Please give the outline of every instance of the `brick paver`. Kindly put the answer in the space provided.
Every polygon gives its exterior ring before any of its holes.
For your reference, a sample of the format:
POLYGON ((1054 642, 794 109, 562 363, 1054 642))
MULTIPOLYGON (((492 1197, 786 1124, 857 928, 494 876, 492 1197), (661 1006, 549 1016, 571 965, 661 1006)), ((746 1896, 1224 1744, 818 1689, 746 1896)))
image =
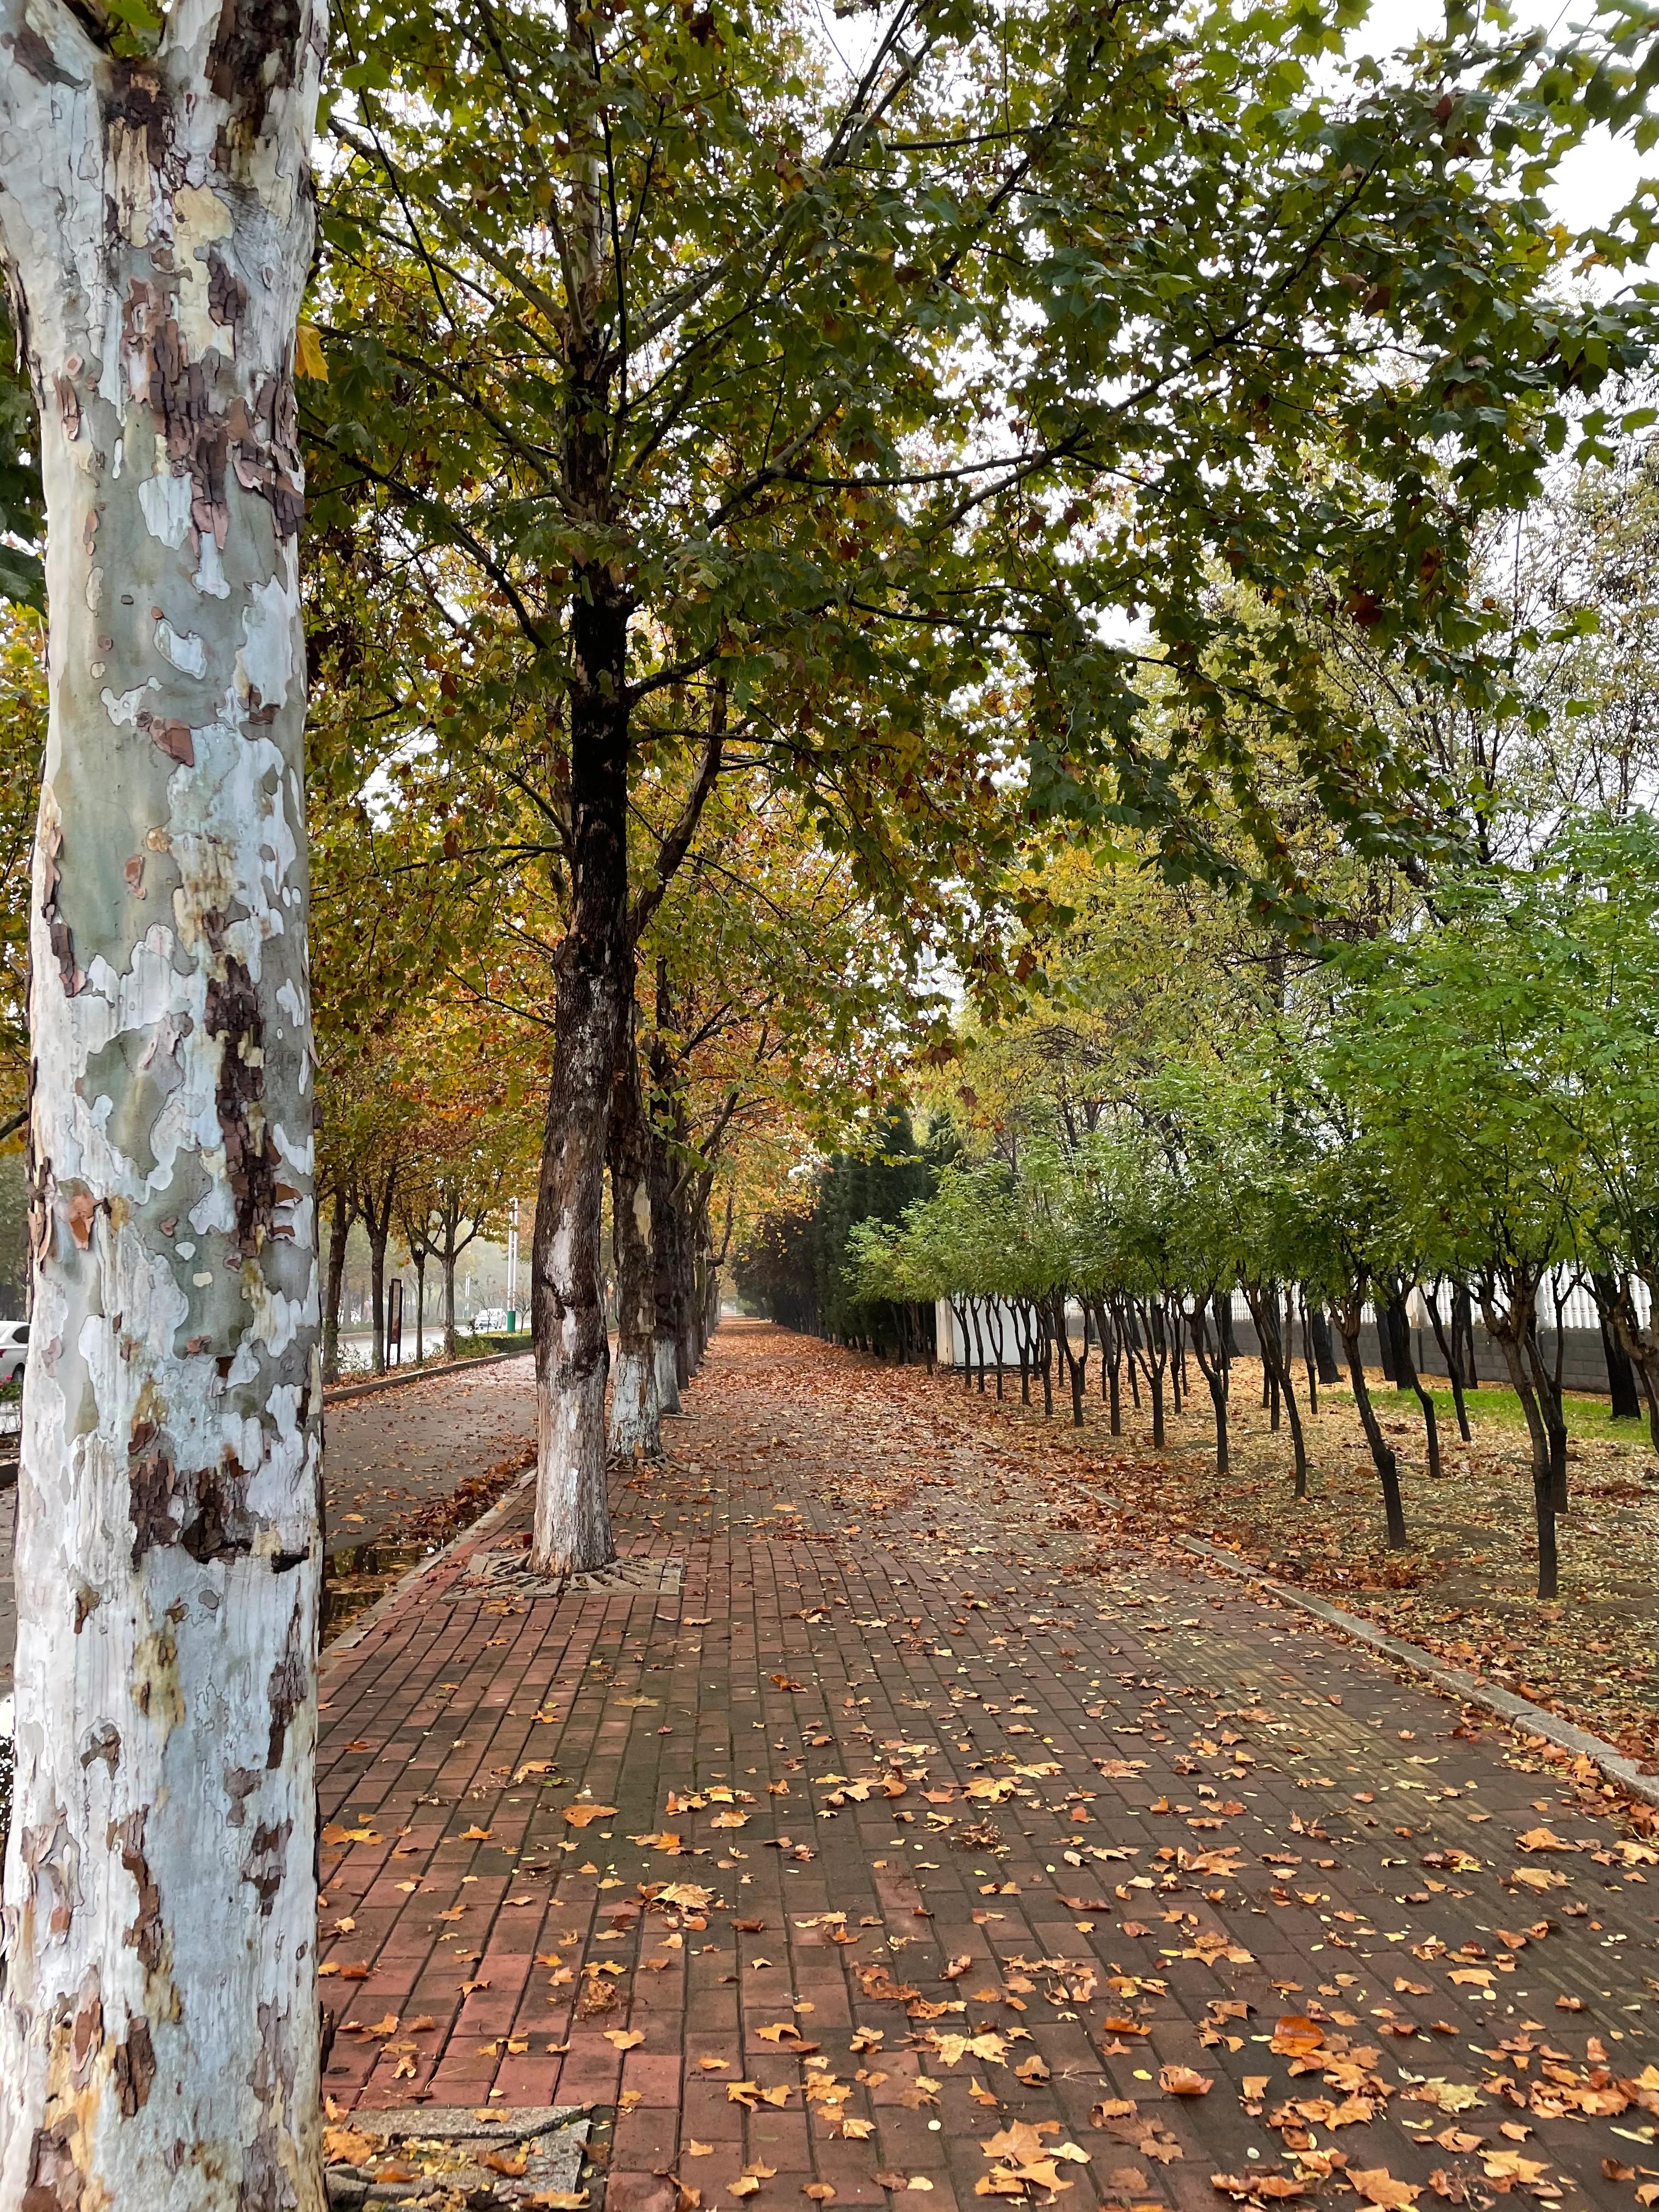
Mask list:
MULTIPOLYGON (((624 1552, 684 1564, 678 1591, 459 1596, 465 1548, 325 1665, 323 1985, 340 2019, 325 2081, 337 2107, 556 2102, 606 2108, 609 2212, 676 2212, 678 2181, 714 2208, 753 2166, 763 2205, 828 2187, 849 2204, 917 2190, 937 2212, 997 2192, 1127 2205, 1218 2206, 1212 2174, 1296 2177, 1313 2197, 1409 2201, 1378 2176, 1462 2203, 1507 2194, 1625 2206, 1659 2168, 1654 1954, 1659 1863, 1590 1778, 1574 1779, 1322 1630, 1161 1550, 1085 1572, 1047 1498, 1042 1459, 951 1389, 759 1328, 727 1323, 673 1433, 672 1463, 618 1490, 624 1552)), ((527 1541, 527 1498, 488 1542, 527 1541)))

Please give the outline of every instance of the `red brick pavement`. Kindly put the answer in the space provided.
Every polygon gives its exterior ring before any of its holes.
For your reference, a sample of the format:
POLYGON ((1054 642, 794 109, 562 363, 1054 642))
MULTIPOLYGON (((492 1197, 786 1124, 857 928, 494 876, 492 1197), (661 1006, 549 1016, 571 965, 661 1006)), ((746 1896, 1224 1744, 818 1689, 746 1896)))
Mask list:
MULTIPOLYGON (((897 2175, 945 2212, 994 2172, 981 2144, 1017 2118, 1089 2154, 1054 2170, 1089 2202, 1215 2207, 1212 2173, 1299 2173, 1312 2195, 1353 2203, 1340 2166, 1469 2203, 1504 2194, 1623 2205, 1659 2166, 1654 1957, 1659 1871, 1592 1783, 1572 1782, 1362 1652, 1171 1554, 1125 1557, 1103 1577, 1080 1571, 1016 1439, 951 1387, 750 1326, 727 1324, 674 1432, 672 1465, 623 1486, 617 1504, 627 1555, 684 1564, 677 1591, 452 1598, 468 1555, 453 1555, 324 1666, 324 1986, 342 2019, 325 2082, 337 2107, 555 2102, 608 2108, 608 2212, 674 2212, 674 2172, 712 2209, 758 2163, 763 2203, 827 2183, 842 2203, 880 2203, 897 2175), (1272 2046, 1281 2014, 1312 2018, 1323 2041, 1311 2057, 1272 2046), (1210 2079, 1206 2095, 1167 2094, 1158 2076, 1173 2065, 1210 2079), (1004 2038, 956 2057, 942 2035, 1004 2038), (583 1802, 617 1808, 582 1826, 563 1816, 583 1802), (696 1884, 676 1905, 641 1887, 696 1884)), ((527 1498, 489 1541, 527 1540, 527 1498)))

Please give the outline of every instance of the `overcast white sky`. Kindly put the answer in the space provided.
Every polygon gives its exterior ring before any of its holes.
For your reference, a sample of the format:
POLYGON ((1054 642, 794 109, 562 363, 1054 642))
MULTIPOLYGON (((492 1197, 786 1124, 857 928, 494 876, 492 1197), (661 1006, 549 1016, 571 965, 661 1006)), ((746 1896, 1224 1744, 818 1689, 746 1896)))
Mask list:
MULTIPOLYGON (((1627 201, 1641 178, 1644 164, 1627 139, 1616 141, 1599 129, 1562 167, 1551 196, 1560 220, 1576 231, 1603 220, 1627 201)), ((1443 21, 1443 0, 1375 0, 1369 20, 1353 42, 1358 50, 1380 55, 1405 45, 1443 21)), ((1591 11, 1581 0, 1541 0, 1532 18, 1558 35, 1591 11)), ((1659 170, 1659 149, 1646 158, 1649 170, 1659 170)), ((1528 21, 1528 9, 1517 10, 1521 21, 1528 21)))

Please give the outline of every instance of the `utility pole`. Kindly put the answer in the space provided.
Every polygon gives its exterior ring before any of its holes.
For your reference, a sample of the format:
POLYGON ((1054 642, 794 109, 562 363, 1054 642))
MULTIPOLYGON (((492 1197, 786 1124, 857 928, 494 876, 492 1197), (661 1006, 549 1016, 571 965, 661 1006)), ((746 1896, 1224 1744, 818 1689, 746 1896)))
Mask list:
POLYGON ((507 1243, 507 1270, 508 1284, 507 1322, 508 1332, 515 1332, 518 1325, 519 1221, 520 1201, 516 1197, 510 1201, 507 1243))

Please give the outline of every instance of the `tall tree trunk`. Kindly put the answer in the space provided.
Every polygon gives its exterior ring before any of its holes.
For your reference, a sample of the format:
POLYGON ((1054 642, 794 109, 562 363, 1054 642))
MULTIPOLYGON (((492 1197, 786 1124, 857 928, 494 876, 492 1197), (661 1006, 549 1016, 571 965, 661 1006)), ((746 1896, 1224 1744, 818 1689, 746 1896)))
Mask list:
POLYGON ((656 986, 657 1024, 649 1049, 652 1088, 647 1136, 647 1175, 651 1212, 656 1381, 659 1416, 678 1416, 681 1412, 678 1348, 678 1328, 677 1308, 678 1274, 675 1255, 680 1228, 676 1191, 677 1180, 671 1135, 673 1070, 671 1052, 661 1033, 670 1018, 666 963, 659 962, 656 986))
POLYGON ((417 1365, 423 1363, 424 1351, 424 1289, 426 1268, 428 1254, 424 1247, 416 1249, 411 1255, 416 1275, 416 1360, 417 1365))
POLYGON ((386 1255, 390 1229, 370 1225, 368 1231, 370 1251, 370 1285, 372 1346, 372 1370, 377 1376, 386 1372, 387 1352, 386 1297, 386 1255))
POLYGON ((647 1133, 631 1014, 627 1023, 614 1084, 609 1146, 617 1316, 617 1359, 612 1382, 608 1444, 611 1451, 626 1458, 659 1459, 662 1450, 656 1382, 654 1296, 647 1133))
POLYGON ((446 1358, 453 1358, 458 1353, 456 1320, 456 1275, 458 1254, 453 1230, 447 1225, 446 1240, 441 1254, 443 1285, 443 1348, 446 1358))
POLYGON ((400 1163, 395 1151, 376 1174, 364 1176, 358 1188, 358 1208, 370 1248, 370 1291, 373 1373, 384 1375, 386 1366, 386 1253, 394 1218, 400 1179, 400 1163))
MULTIPOLYGON (((633 990, 628 940, 626 824, 629 758, 625 604, 605 566, 583 569, 570 602, 571 918, 559 955, 555 1000, 553 1060, 532 1243, 532 1315, 538 1400, 538 1459, 532 1559, 537 1570, 556 1575, 604 1566, 615 1554, 607 1502, 605 1407, 608 1347, 602 1287, 603 1185, 612 1082, 633 990)), ((605 469, 594 430, 578 425, 569 434, 597 500, 605 469)))
POLYGON ((355 1210, 354 1200, 346 1186, 337 1187, 332 1201, 322 1322, 322 1370, 325 1384, 337 1383, 340 1378, 339 1341, 341 1312, 349 1233, 355 1210))
POLYGON ((16 1521, 15 1742, 0 2027, 0 2205, 322 2212, 313 1842, 320 1406, 302 747, 304 664, 296 547, 302 495, 292 380, 296 316, 313 239, 308 156, 325 25, 321 6, 175 6, 152 57, 112 58, 63 0, 0 0, 0 249, 35 399, 46 501, 51 708, 31 895, 33 1312, 16 1521))

